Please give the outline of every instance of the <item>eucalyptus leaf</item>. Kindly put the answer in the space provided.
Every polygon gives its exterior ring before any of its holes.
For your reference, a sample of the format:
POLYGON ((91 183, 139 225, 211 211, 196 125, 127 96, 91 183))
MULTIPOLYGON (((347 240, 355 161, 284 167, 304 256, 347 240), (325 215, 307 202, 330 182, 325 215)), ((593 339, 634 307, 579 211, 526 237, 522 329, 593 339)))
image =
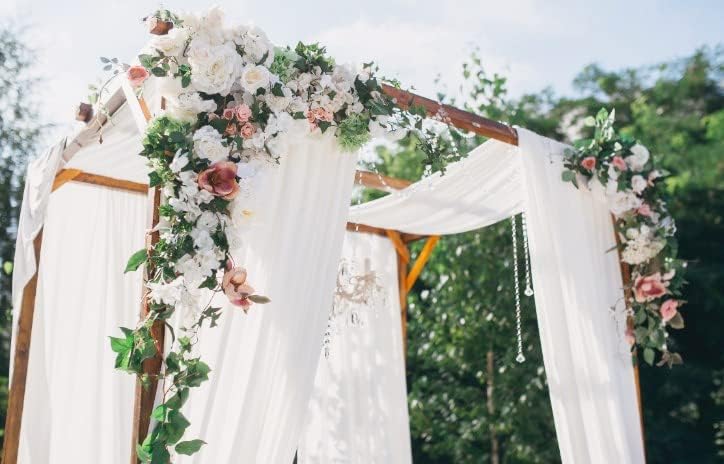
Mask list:
POLYGON ((126 273, 136 271, 141 265, 147 261, 148 257, 148 253, 146 248, 139 250, 132 255, 129 259, 124 272, 126 273))
POLYGON ((207 443, 205 441, 198 439, 193 440, 185 441, 178 443, 175 447, 175 449, 178 454, 187 455, 191 455, 199 451, 202 446, 207 443))

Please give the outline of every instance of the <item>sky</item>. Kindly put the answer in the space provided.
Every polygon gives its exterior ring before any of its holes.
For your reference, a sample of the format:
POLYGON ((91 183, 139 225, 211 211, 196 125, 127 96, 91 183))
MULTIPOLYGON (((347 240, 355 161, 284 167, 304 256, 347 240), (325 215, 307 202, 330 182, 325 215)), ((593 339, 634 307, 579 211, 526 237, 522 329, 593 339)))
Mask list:
MULTIPOLYGON (((513 96, 550 87, 560 94, 572 94, 571 81, 584 65, 595 62, 608 69, 651 64, 688 55, 700 46, 724 44, 724 0, 600 0, 596 1, 542 0, 422 0, 308 1, 288 0, 221 0, 211 3, 195 0, 168 0, 162 6, 174 10, 202 10, 213 4, 222 6, 231 21, 251 22, 263 28, 274 43, 282 45, 305 41, 320 41, 339 62, 359 63, 373 61, 379 64, 383 75, 400 79, 404 87, 414 87, 418 93, 433 96, 440 85, 455 90, 461 81, 461 63, 477 47, 486 70, 501 73, 509 78, 509 88, 513 96)), ((56 124, 54 131, 60 134, 68 130, 72 123, 74 106, 86 97, 88 84, 97 80, 101 73, 100 56, 116 57, 130 62, 148 38, 140 19, 160 6, 158 2, 135 0, 0 0, 0 22, 13 22, 25 29, 25 40, 39 55, 36 74, 45 80, 37 95, 42 103, 42 115, 49 122, 56 124)))

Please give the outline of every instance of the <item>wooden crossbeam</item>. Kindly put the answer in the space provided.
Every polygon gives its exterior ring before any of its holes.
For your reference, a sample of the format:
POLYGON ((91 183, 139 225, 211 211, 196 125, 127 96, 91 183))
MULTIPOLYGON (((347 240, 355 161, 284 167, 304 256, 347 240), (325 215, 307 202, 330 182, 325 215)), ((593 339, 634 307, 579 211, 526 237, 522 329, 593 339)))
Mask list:
POLYGON ((145 194, 148 192, 148 185, 146 184, 89 173, 76 169, 63 169, 58 172, 55 179, 52 190, 54 191, 69 182, 79 182, 127 191, 145 194))
POLYGON ((422 249, 405 280, 405 286, 407 293, 411 290, 433 251, 441 236, 430 236, 426 241, 422 249))

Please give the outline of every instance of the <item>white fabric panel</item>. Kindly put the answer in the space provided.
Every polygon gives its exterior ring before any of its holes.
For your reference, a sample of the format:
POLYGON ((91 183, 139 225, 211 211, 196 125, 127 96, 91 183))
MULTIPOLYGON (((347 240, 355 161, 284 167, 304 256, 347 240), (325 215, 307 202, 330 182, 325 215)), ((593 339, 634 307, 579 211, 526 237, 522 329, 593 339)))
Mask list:
POLYGON ((51 194, 44 227, 25 403, 20 441, 19 463, 24 464, 46 464, 81 463, 128 464, 135 381, 132 376, 113 370, 115 356, 109 345, 108 336, 118 334, 118 325, 132 327, 137 324, 141 292, 141 273, 123 274, 128 256, 144 246, 147 199, 144 195, 71 182, 51 194))
POLYGON ((621 353, 618 345, 624 334, 609 310, 615 303, 620 314, 623 310, 623 288, 617 253, 609 250, 616 244, 608 208, 604 200, 561 181, 562 157, 565 146, 522 129, 518 130, 527 189, 527 215, 531 261, 536 307, 544 360, 559 446, 563 463, 644 463, 644 458, 633 370, 630 355, 621 353))
MULTIPOLYGON (((17 232, 12 281, 13 309, 13 319, 17 319, 24 287, 36 272, 36 260, 33 242, 38 233, 42 230, 49 198, 56 173, 63 163, 62 154, 65 144, 65 138, 50 147, 40 156, 29 163, 26 173, 26 178, 17 232)), ((17 325, 13 324, 13 345, 17 325)))
POLYGON ((259 292, 271 297, 271 304, 253 306, 246 316, 239 308, 227 307, 219 322, 221 327, 206 329, 199 336, 199 354, 212 368, 210 380, 192 392, 184 412, 192 424, 186 436, 190 438, 200 437, 209 443, 193 457, 179 457, 178 463, 292 463, 312 390, 340 257, 357 156, 340 152, 334 136, 329 133, 323 136, 292 136, 288 154, 277 168, 265 173, 256 195, 258 202, 254 210, 258 222, 244 237, 246 245, 235 261, 249 270, 249 281, 259 292))
POLYGON ((362 308, 359 312, 363 326, 352 326, 341 321, 335 324, 329 348, 329 357, 321 356, 304 434, 299 445, 298 464, 322 464, 337 463, 360 464, 403 464, 412 462, 411 452, 404 356, 401 329, 401 318, 399 301, 396 252, 389 239, 372 234, 347 232, 342 255, 344 260, 362 265, 367 259, 384 289, 384 301, 374 301, 380 306, 362 308))
POLYGON ((89 144, 80 149, 67 163, 65 167, 79 169, 86 172, 143 183, 148 183, 148 171, 145 158, 138 155, 142 150, 142 136, 127 104, 124 104, 114 115, 104 128, 102 134, 103 143, 98 143, 98 139, 94 137, 89 144))
POLYGON ((449 166, 445 175, 437 173, 414 184, 402 191, 396 192, 377 200, 352 207, 348 219, 352 222, 411 233, 436 235, 460 233, 484 227, 520 212, 523 198, 519 160, 516 147, 494 140, 489 140, 471 152, 468 157, 449 166))

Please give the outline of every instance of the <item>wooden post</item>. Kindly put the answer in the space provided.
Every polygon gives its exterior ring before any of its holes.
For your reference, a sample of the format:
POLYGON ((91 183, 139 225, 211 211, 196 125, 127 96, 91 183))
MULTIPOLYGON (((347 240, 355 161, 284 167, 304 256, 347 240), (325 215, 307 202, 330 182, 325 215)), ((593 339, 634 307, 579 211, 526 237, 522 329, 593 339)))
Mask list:
MULTIPOLYGON (((136 445, 142 443, 149 431, 151 413, 153 409, 164 355, 164 349, 165 327, 163 321, 156 321, 152 327, 151 334, 156 344, 157 352, 155 356, 143 361, 143 373, 148 376, 150 382, 145 389, 140 379, 136 379, 136 385, 132 429, 131 464, 137 464, 139 461, 137 456, 136 445)), ((159 188, 149 189, 149 229, 153 229, 159 223, 159 210, 161 194, 159 188)), ((158 230, 147 235, 146 246, 149 251, 157 242, 159 237, 158 230)), ((145 319, 149 312, 148 300, 147 295, 143 295, 140 313, 140 320, 145 319)), ((145 290, 145 283, 154 270, 147 266, 144 275, 144 292, 145 290)))
POLYGON ((20 434, 24 404, 27 377, 34 315, 42 238, 42 229, 36 237, 34 241, 36 272, 24 287, 16 335, 13 370, 8 399, 2 463, 7 464, 17 464, 20 434))

